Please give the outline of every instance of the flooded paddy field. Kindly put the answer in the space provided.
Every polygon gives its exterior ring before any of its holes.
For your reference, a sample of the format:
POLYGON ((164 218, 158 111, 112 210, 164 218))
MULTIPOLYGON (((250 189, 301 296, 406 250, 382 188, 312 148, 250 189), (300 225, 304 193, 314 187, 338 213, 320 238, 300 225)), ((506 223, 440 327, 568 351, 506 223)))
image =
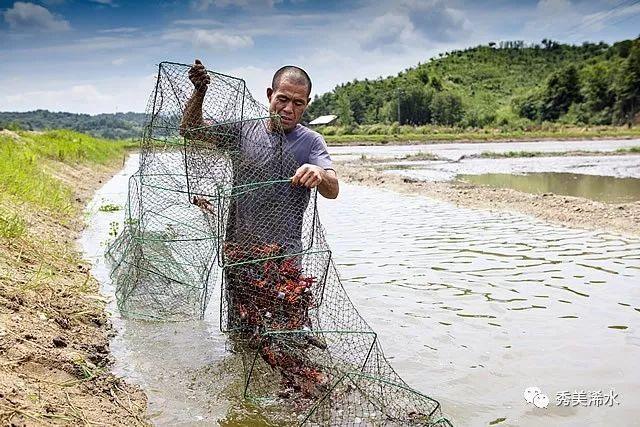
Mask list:
POLYGON ((596 175, 552 172, 543 172, 541 173, 511 174, 496 173, 459 175, 455 178, 460 181, 497 188, 509 188, 533 194, 545 194, 552 193, 570 196, 581 197, 607 203, 619 203, 640 201, 640 179, 634 178, 620 178, 596 175))
POLYGON ((359 159, 363 156, 372 159, 390 159, 399 158, 420 153, 431 153, 442 159, 457 160, 463 156, 467 157, 487 152, 496 153, 504 153, 512 151, 543 152, 594 151, 611 152, 621 149, 640 146, 640 139, 612 139, 606 140, 555 141, 553 140, 524 142, 492 142, 470 143, 442 143, 410 145, 343 146, 330 147, 330 152, 334 160, 341 161, 350 161, 359 159))
POLYGON ((608 176, 620 178, 640 178, 640 155, 631 154, 622 156, 581 156, 577 157, 501 158, 497 159, 483 158, 472 158, 454 162, 446 161, 391 161, 380 164, 380 168, 386 172, 397 174, 419 180, 432 181, 447 181, 455 179, 459 175, 478 175, 492 173, 501 174, 554 173, 567 173, 587 175, 608 176))
POLYGON ((459 425, 487 425, 492 421, 502 425, 628 425, 633 422, 634 392, 640 388, 640 372, 636 361, 640 356, 640 291, 636 285, 640 278, 640 240, 552 225, 521 215, 457 208, 449 204, 383 190, 345 185, 337 202, 322 201, 323 220, 327 224, 328 236, 350 295, 379 334, 387 353, 408 382, 438 399, 459 425), (599 390, 606 392, 614 388, 621 404, 614 407, 557 407, 555 397, 560 391, 599 390), (523 392, 529 386, 538 386, 551 398, 549 407, 543 410, 524 403, 523 392))
POLYGON ((640 200, 640 154, 619 156, 540 157, 536 158, 501 158, 497 159, 479 158, 465 159, 458 162, 436 161, 391 161, 380 164, 376 167, 384 173, 395 174, 417 181, 459 181, 499 188, 510 188, 520 191, 537 194, 551 193, 563 195, 581 197, 604 202, 620 203, 640 200))
MULTIPOLYGON (((631 425, 635 420, 634 393, 640 389, 640 333, 637 326, 640 318, 640 239, 553 225, 522 215, 467 209, 424 197, 353 185, 343 185, 337 201, 321 200, 320 215, 347 291, 378 336, 395 369, 410 385, 441 402, 445 414, 459 426, 504 425, 631 425), (556 406, 556 393, 579 391, 615 392, 618 396, 612 407, 556 406), (549 407, 542 410, 524 402, 523 391, 537 385, 550 397, 549 407)), ((148 396, 151 421, 160 425, 263 425, 259 411, 241 400, 242 370, 218 327, 218 287, 202 322, 160 323, 125 320, 118 315, 113 295, 114 291, 103 255, 112 230, 122 229, 123 211, 99 212, 101 204, 125 205, 128 178, 137 168, 138 159, 132 156, 124 170, 99 191, 88 208, 89 224, 80 242, 106 297, 110 299, 109 309, 116 333, 111 346, 117 373, 142 386, 148 396)))

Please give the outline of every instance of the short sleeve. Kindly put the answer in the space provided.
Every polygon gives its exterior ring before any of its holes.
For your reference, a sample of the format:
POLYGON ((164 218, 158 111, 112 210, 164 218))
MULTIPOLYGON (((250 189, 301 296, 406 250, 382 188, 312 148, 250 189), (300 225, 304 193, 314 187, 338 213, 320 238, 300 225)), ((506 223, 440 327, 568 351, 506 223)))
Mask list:
POLYGON ((323 136, 318 135, 315 139, 309 156, 309 163, 319 166, 324 169, 333 169, 332 162, 330 155, 329 155, 326 143, 322 137, 323 136))

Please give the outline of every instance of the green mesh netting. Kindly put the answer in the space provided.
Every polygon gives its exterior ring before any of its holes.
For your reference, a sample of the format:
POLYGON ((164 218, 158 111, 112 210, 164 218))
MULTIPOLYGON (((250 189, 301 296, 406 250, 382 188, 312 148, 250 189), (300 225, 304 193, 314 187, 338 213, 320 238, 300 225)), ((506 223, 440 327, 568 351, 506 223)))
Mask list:
POLYGON ((179 320, 202 317, 215 285, 221 281, 220 326, 230 335, 234 350, 243 356, 245 397, 259 404, 267 418, 279 424, 332 425, 405 425, 451 426, 440 414, 440 403, 408 387, 386 360, 376 335, 354 307, 342 285, 316 209, 317 192, 291 185, 290 178, 299 166, 289 149, 277 117, 269 117, 268 110, 251 97, 243 80, 208 71, 211 80, 202 106, 203 116, 198 125, 180 126, 186 105, 194 89, 188 77, 189 65, 164 62, 159 67, 156 86, 147 108, 148 118, 143 137, 139 170, 130 179, 125 228, 108 250, 119 310, 125 316, 142 319, 179 320))

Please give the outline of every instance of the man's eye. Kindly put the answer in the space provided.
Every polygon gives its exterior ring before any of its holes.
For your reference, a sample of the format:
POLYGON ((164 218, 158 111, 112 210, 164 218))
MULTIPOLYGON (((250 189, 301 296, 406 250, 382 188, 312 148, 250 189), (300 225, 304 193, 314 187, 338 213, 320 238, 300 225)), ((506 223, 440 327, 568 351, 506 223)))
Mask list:
POLYGON ((288 98, 284 97, 281 96, 276 99, 279 99, 277 100, 281 102, 285 102, 288 100, 286 99, 288 98))

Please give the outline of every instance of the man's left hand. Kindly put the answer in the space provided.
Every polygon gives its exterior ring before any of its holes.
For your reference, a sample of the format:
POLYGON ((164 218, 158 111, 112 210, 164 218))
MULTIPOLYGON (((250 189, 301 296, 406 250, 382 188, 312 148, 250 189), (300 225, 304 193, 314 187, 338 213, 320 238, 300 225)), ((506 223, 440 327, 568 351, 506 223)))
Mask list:
POLYGON ((324 169, 318 166, 309 164, 304 164, 298 168, 296 172, 292 178, 292 185, 297 185, 304 186, 308 188, 314 188, 318 186, 322 183, 323 179, 324 169))

